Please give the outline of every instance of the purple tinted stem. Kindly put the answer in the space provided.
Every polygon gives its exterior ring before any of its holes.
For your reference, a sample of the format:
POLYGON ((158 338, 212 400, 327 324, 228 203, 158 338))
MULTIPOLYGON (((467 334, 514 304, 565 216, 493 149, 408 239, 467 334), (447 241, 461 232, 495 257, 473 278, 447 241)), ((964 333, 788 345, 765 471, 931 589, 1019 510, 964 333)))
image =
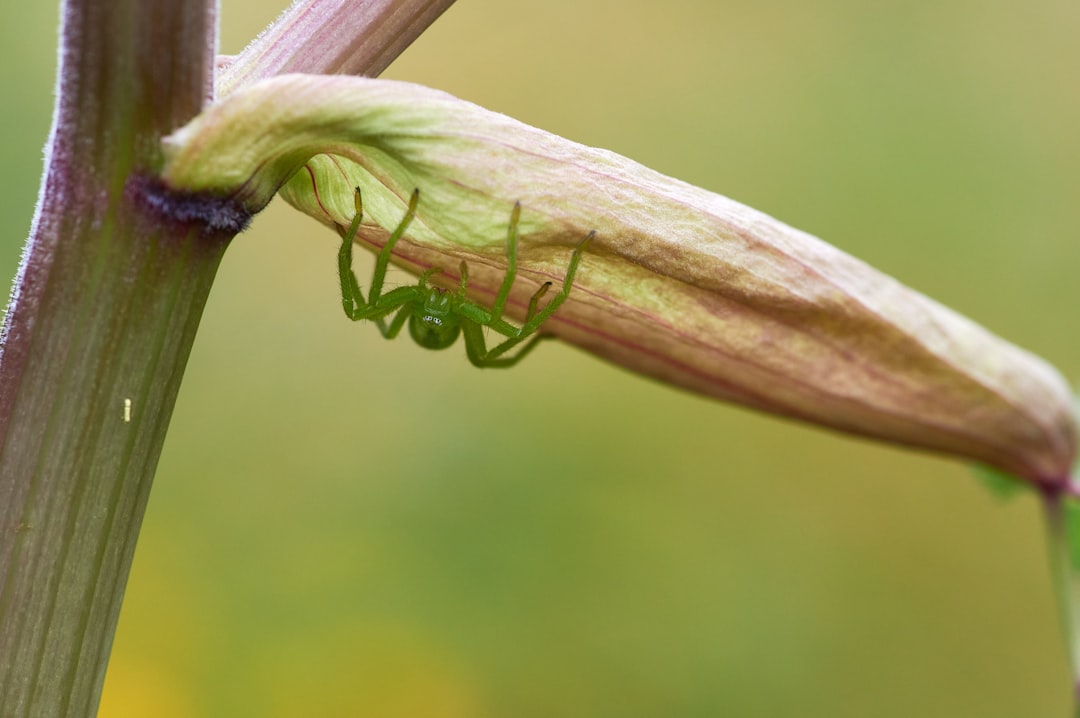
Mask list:
POLYGON ((194 116, 211 94, 215 3, 209 0, 68 0, 64 5, 57 101, 39 203, 0 338, 0 716, 94 716, 120 606, 151 481, 196 327, 230 231, 208 232, 201 223, 163 219, 161 205, 148 202, 135 178, 155 172, 160 163, 160 137, 194 116))

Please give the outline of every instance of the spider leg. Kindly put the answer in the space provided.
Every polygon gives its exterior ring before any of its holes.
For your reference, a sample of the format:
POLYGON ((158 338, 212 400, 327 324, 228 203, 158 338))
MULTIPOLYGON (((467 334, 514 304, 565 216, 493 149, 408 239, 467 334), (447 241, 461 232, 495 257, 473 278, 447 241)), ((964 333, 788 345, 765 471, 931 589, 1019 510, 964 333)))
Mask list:
POLYGON ((422 305, 426 291, 426 283, 430 276, 436 273, 437 269, 433 268, 424 272, 420 277, 418 285, 401 287, 396 288, 379 298, 380 308, 373 311, 372 319, 384 337, 389 340, 395 338, 415 309, 417 305, 422 305), (395 311, 397 311, 390 323, 386 323, 385 316, 395 311))
POLYGON ((462 318, 495 331, 509 338, 517 337, 520 332, 520 328, 502 319, 495 320, 489 311, 483 307, 465 299, 459 302, 457 311, 462 318))
POLYGON ((516 202, 512 212, 507 235, 507 270, 493 306, 491 314, 494 321, 500 321, 516 275, 518 226, 521 210, 520 202, 516 202))
POLYGON ((423 302, 423 293, 420 287, 412 286, 396 288, 380 298, 378 305, 366 305, 358 309, 351 318, 356 321, 361 320, 369 320, 373 321, 385 339, 394 339, 412 314, 415 306, 423 302), (388 324, 385 317, 395 314, 388 324))
MULTIPOLYGON (((406 286, 396 288, 381 297, 376 304, 368 304, 358 309, 352 318, 356 320, 370 320, 376 323, 386 338, 394 338, 387 335, 388 328, 384 320, 389 315, 404 307, 409 307, 411 313, 411 305, 423 302, 423 286, 406 286)), ((392 327, 400 320, 395 316, 390 325, 392 327)), ((408 314, 399 321, 404 322, 408 314)))
POLYGON ((527 323, 532 319, 536 312, 538 302, 546 293, 552 285, 552 282, 548 281, 543 284, 534 294, 531 298, 529 303, 528 310, 526 314, 525 322, 527 323))
MULTIPOLYGON (((555 312, 568 297, 582 254, 596 233, 590 232, 582 242, 574 249, 561 291, 541 310, 537 310, 539 302, 551 286, 551 282, 544 283, 531 297, 527 311, 525 324, 519 328, 508 323, 493 312, 489 313, 481 307, 464 299, 458 306, 469 361, 479 367, 511 367, 526 356, 546 335, 535 334, 543 322, 555 312), (504 335, 507 339, 488 350, 481 326, 487 327, 504 335), (512 357, 501 356, 528 340, 512 357)), ((499 297, 505 304, 506 297, 502 294, 508 285, 505 279, 499 297)), ((463 267, 462 290, 465 288, 465 267, 463 267)), ((512 220, 512 229, 517 227, 512 220)))
POLYGON ((390 323, 387 325, 383 318, 379 318, 374 321, 385 339, 391 340, 395 338, 401 330, 405 323, 412 314, 414 305, 411 301, 400 306, 390 323))
POLYGON ((419 188, 412 192, 406 213, 381 250, 378 256, 373 274, 371 290, 369 294, 369 303, 373 305, 378 303, 393 247, 404 234, 415 215, 419 197, 419 188))
MULTIPOLYGON (((547 306, 527 319, 523 327, 521 336, 527 336, 533 333, 559 308, 570 294, 570 288, 573 284, 573 276, 578 272, 578 266, 581 261, 581 254, 597 234, 594 229, 573 249, 573 253, 570 257, 570 265, 566 269, 566 278, 563 282, 563 289, 549 301, 547 306)), ((531 312, 533 303, 539 300, 543 292, 541 288, 528 303, 531 312)), ((496 347, 492 352, 496 352, 500 349, 496 347)))
MULTIPOLYGON (((535 333, 535 329, 527 333, 521 328, 512 325, 503 320, 493 318, 482 308, 469 302, 464 302, 458 307, 462 317, 462 326, 468 358, 475 366, 483 368, 506 368, 514 365, 532 351, 539 342, 548 337, 535 333), (504 335, 508 338, 488 351, 481 326, 488 327, 504 335), (529 340, 517 353, 508 357, 501 356, 527 339, 529 340)), ((535 315, 537 305, 542 296, 547 292, 552 282, 545 282, 531 297, 526 317, 527 323, 535 315)))
POLYGON ((464 297, 467 289, 468 281, 468 268, 466 262, 462 260, 459 266, 459 288, 460 296, 464 297))
MULTIPOLYGON (((381 290, 394 244, 400 239, 414 217, 418 201, 419 189, 413 191, 405 217, 391 235, 380 252, 375 265, 369 297, 366 301, 352 267, 353 246, 362 220, 362 202, 360 190, 358 186, 355 191, 355 201, 356 213, 348 229, 343 235, 343 242, 338 254, 338 267, 343 307, 347 316, 354 321, 364 319, 376 319, 390 312, 379 312, 378 308, 386 306, 380 300, 381 290)), ((394 305, 391 310, 401 305, 394 305)))
POLYGON ((338 254, 338 266, 343 308, 348 318, 355 319, 354 315, 367 304, 359 287, 355 274, 352 269, 352 249, 362 218, 362 205, 359 188, 357 188, 355 198, 356 213, 348 229, 343 235, 343 242, 338 254))
MULTIPOLYGON (((463 317, 461 323, 468 359, 475 366, 479 368, 507 368, 516 364, 535 348, 538 343, 548 337, 538 334, 534 335, 517 353, 509 357, 493 356, 494 350, 488 352, 481 325, 463 317)), ((496 347, 502 353, 527 337, 509 339, 496 347)))
MULTIPOLYGON (((569 296, 575 274, 584 250, 596 234, 593 230, 578 245, 574 250, 568 267, 562 290, 540 311, 536 313, 536 304, 547 289, 543 286, 535 293, 531 299, 526 321, 517 336, 513 336, 487 352, 486 359, 495 359, 535 333, 545 320, 553 314, 569 296)), ((524 349, 515 356, 519 356, 525 351, 524 349)), ((530 343, 528 350, 533 348, 530 343)))
MULTIPOLYGON (((460 286, 459 295, 462 299, 457 307, 459 312, 464 318, 498 332, 508 338, 515 338, 520 334, 521 328, 507 322, 481 306, 465 299, 468 279, 468 270, 467 265, 463 260, 460 265, 460 286)), ((538 303, 551 286, 551 282, 545 282, 534 294, 531 298, 526 316, 526 323, 535 314, 538 303)))

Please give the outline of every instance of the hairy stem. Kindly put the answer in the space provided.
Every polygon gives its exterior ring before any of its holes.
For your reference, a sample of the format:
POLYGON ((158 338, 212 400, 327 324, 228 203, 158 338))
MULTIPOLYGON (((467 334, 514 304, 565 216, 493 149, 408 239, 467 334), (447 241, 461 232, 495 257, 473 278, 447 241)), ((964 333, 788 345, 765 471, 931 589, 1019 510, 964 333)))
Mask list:
MULTIPOLYGON (((211 0, 68 0, 64 1, 59 88, 39 205, 0 335, 0 716, 89 716, 95 714, 123 593, 152 479, 183 372, 217 266, 229 240, 248 220, 245 209, 210 197, 172 195, 155 179, 162 163, 160 138, 197 115, 213 93, 215 2, 211 0)), ((221 87, 283 72, 337 72, 377 74, 453 1, 449 0, 302 0, 230 66, 221 87)))
POLYGON ((219 94, 223 96, 240 87, 272 76, 289 73, 338 74, 377 76, 452 4, 454 0, 371 0, 361 3, 351 0, 297 0, 281 17, 223 70, 217 84, 219 94))
POLYGON ((160 166, 160 137, 197 114, 211 93, 215 4, 210 0, 69 0, 64 4, 58 96, 39 205, 0 337, 0 716, 87 716, 95 714, 120 605, 150 485, 196 327, 230 231, 206 232, 203 224, 162 220, 160 203, 148 202, 139 176, 160 166))

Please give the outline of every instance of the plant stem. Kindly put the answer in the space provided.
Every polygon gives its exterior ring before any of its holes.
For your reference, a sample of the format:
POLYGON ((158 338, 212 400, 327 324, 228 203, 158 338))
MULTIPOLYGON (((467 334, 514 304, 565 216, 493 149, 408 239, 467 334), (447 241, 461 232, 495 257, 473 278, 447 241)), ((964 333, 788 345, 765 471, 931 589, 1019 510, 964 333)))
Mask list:
POLYGON ((1043 505, 1046 518, 1050 564, 1058 606, 1063 635, 1065 639, 1073 683, 1073 716, 1080 718, 1080 622, 1080 574, 1076 569, 1072 549, 1071 535, 1078 529, 1070 520, 1068 501, 1072 500, 1063 492, 1045 492, 1043 496, 1043 505))
POLYGON ((90 716, 95 715, 124 588, 148 493, 195 330, 221 256, 232 232, 206 232, 201 224, 163 220, 152 203, 141 201, 135 176, 154 172, 160 161, 159 137, 196 115, 211 93, 215 4, 209 0, 70 0, 64 3, 58 94, 40 201, 0 338, 0 716, 90 716))
POLYGON ((454 0, 371 0, 361 3, 351 0, 298 0, 222 71, 217 82, 218 93, 223 97, 239 87, 273 76, 286 73, 343 74, 377 76, 452 4, 454 0))

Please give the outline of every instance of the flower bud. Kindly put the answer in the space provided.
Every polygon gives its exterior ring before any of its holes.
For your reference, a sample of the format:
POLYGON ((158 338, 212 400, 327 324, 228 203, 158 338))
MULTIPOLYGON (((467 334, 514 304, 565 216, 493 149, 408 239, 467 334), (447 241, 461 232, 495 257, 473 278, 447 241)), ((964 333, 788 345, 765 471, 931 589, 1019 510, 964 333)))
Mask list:
POLYGON ((1069 387, 1051 366, 943 306, 818 239, 727 198, 658 173, 611 152, 583 146, 437 91, 406 83, 341 76, 284 75, 241 88, 167 139, 164 180, 174 188, 229 194, 257 211, 281 188, 288 202, 329 226, 345 227, 353 217, 353 187, 361 187, 367 218, 359 240, 377 248, 401 218, 414 187, 421 189, 417 215, 394 253, 396 262, 417 273, 433 267, 453 271, 464 258, 469 264, 471 293, 478 302, 492 301, 504 273, 506 225, 515 200, 522 204, 518 282, 506 311, 523 315, 528 298, 543 281, 561 282, 572 248, 591 231, 597 232, 577 272, 570 297, 543 329, 633 371, 709 396, 857 434, 973 459, 1042 485, 1066 483, 1075 454, 1076 434, 1069 387))

